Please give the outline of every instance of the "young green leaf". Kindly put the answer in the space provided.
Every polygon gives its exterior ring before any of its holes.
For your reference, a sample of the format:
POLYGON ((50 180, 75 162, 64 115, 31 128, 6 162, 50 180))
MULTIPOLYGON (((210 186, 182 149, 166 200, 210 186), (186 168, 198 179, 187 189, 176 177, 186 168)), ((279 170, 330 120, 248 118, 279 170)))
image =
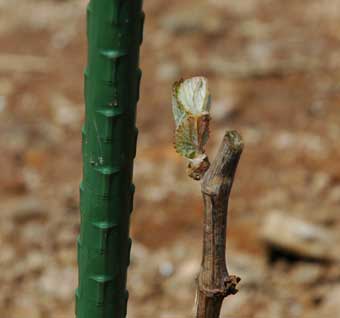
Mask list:
POLYGON ((189 160, 188 171, 190 176, 197 180, 201 178, 209 166, 209 162, 205 152, 204 147, 208 139, 209 133, 209 125, 210 117, 209 113, 211 100, 207 81, 204 77, 193 77, 193 78, 179 81, 174 83, 173 88, 172 103, 173 113, 176 125, 175 138, 175 148, 178 153, 189 160))

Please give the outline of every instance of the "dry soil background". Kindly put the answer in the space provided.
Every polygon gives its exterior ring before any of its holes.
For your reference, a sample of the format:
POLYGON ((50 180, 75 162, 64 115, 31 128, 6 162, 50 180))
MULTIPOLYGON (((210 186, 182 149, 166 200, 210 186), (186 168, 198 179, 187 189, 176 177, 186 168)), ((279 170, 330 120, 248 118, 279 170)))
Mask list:
MULTIPOLYGON (((136 198, 132 224, 133 249, 129 277, 130 302, 129 317, 182 318, 190 316, 194 298, 194 279, 199 267, 201 247, 201 200, 198 184, 186 177, 184 161, 172 149, 173 124, 171 115, 170 90, 172 82, 180 77, 203 75, 208 77, 213 97, 213 124, 208 153, 213 153, 226 129, 236 128, 242 133, 246 144, 232 193, 231 214, 228 231, 228 260, 230 271, 243 277, 239 293, 224 302, 222 318, 336 318, 340 311, 340 272, 338 263, 340 251, 340 146, 340 0, 207 0, 173 1, 147 0, 144 6, 147 17, 141 59, 143 74, 141 98, 138 108, 139 144, 135 167, 136 198)), ((80 130, 83 119, 82 74, 86 59, 85 24, 84 15, 86 3, 82 0, 0 0, 0 170, 0 316, 4 318, 65 318, 74 316, 74 292, 77 277, 75 240, 79 229, 78 190, 81 169, 80 130)))

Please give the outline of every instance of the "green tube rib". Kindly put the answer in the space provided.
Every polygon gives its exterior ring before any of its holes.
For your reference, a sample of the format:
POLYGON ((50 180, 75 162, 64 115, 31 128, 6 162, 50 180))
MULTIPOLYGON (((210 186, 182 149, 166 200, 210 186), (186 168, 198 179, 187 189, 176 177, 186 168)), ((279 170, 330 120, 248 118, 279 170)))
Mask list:
POLYGON ((136 105, 139 98, 139 87, 142 71, 138 68, 139 60, 139 48, 142 41, 144 14, 142 10, 142 0, 91 0, 88 6, 87 13, 88 64, 84 73, 85 81, 85 101, 86 107, 85 122, 82 131, 83 179, 80 185, 81 228, 77 244, 78 250, 79 281, 76 293, 76 318, 121 318, 126 317, 128 295, 126 288, 127 269, 129 265, 131 242, 129 235, 129 221, 133 206, 134 186, 132 182, 133 168, 138 130, 135 126, 136 112, 136 105))

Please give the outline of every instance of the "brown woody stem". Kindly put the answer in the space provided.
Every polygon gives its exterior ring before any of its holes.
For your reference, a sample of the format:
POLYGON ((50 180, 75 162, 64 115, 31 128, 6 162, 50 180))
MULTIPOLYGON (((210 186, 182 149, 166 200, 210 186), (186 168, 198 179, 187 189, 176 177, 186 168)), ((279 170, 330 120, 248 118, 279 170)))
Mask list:
POLYGON ((196 318, 218 318, 223 300, 229 295, 237 292, 236 286, 241 279, 235 276, 229 275, 226 264, 226 234, 228 205, 229 197, 238 163, 243 149, 243 143, 241 137, 237 131, 229 131, 225 135, 217 155, 212 164, 204 176, 201 189, 204 202, 204 222, 203 255, 200 272, 198 277, 197 292, 197 301, 196 318))

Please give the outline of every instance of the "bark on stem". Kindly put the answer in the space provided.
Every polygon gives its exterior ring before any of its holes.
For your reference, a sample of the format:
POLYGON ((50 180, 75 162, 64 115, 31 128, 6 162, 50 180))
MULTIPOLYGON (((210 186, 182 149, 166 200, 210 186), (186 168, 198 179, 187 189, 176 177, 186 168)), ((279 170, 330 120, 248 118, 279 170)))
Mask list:
POLYGON ((196 318, 218 318, 223 300, 229 295, 237 292, 236 287, 241 278, 229 274, 227 269, 225 253, 226 249, 226 234, 228 205, 229 197, 232 186, 235 173, 243 147, 243 143, 241 137, 237 131, 231 131, 226 133, 223 140, 217 155, 211 166, 204 176, 201 189, 204 202, 204 222, 203 255, 200 272, 198 277, 196 318))

